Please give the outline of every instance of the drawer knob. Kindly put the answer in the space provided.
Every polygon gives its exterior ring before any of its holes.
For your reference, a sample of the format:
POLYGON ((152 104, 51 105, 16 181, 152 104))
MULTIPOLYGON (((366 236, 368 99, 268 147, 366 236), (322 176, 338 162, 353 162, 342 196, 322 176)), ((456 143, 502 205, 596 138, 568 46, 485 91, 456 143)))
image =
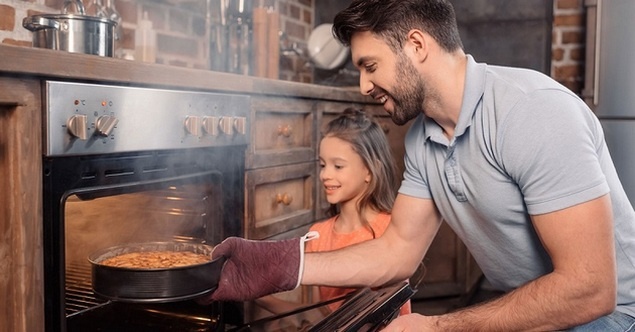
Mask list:
POLYGON ((292 134, 292 127, 289 125, 280 125, 278 128, 278 136, 290 137, 292 134))
POLYGON ((290 205, 293 200, 292 196, 289 195, 285 193, 286 194, 277 194, 276 197, 276 203, 279 204, 281 203, 288 206, 289 205, 290 205))

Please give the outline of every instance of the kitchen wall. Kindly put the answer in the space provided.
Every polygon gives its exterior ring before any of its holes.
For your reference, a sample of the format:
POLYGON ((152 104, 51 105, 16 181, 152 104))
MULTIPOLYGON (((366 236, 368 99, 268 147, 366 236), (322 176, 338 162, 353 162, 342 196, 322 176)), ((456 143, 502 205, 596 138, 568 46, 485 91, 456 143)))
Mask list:
MULTIPOLYGON (((205 0, 114 0, 115 5, 123 18, 123 39, 118 55, 123 56, 133 55, 134 43, 134 31, 144 11, 148 11, 151 20, 158 33, 158 47, 157 62, 177 66, 205 69, 209 68, 208 34, 205 23, 205 0)), ((553 0, 553 15, 551 45, 551 76, 577 93, 581 92, 583 80, 584 54, 584 34, 585 16, 583 0, 553 0)), ((315 9, 320 4, 334 0, 261 0, 265 5, 277 8, 280 13, 280 23, 285 50, 281 54, 279 78, 283 80, 303 82, 314 82, 314 73, 306 58, 306 41, 313 27, 325 20, 324 11, 315 9)), ((59 13, 64 0, 0 0, 0 43, 24 46, 31 46, 31 32, 22 27, 22 19, 27 16, 44 13, 59 13)), ((319 74, 323 76, 337 75, 338 71, 319 74)))
MULTIPOLYGON (((144 12, 148 12, 148 16, 157 34, 157 63, 183 67, 205 69, 209 69, 209 34, 207 30, 206 19, 207 8, 206 0, 114 0, 115 7, 122 17, 122 40, 117 42, 116 56, 130 58, 134 56, 135 38, 134 33, 144 12)), ((0 43, 24 46, 31 46, 32 33, 21 26, 24 17, 40 14, 60 14, 64 0, 0 0, 0 43)), ((312 0, 260 0, 264 6, 276 8, 280 14, 280 27, 285 32, 283 36, 288 45, 295 43, 301 49, 306 49, 306 41, 313 25, 313 11, 312 0)), ((312 82, 311 68, 305 66, 305 61, 293 55, 280 60, 279 77, 284 80, 303 82, 312 82)), ((89 14, 95 13, 90 0, 82 0, 89 14)))

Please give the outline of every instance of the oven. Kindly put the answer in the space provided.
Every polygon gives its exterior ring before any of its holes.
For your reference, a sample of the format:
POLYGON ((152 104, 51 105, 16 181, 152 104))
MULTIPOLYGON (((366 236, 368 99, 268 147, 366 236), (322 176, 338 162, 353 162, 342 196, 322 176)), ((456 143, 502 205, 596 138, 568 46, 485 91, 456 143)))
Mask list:
MULTIPOLYGON (((43 230, 45 325, 48 332, 83 331, 152 332, 171 331, 375 331, 395 316, 399 309, 414 293, 407 283, 376 290, 366 288, 337 300, 345 301, 340 310, 322 316, 330 300, 283 314, 246 322, 244 304, 230 302, 199 305, 195 299, 213 291, 213 286, 188 293, 173 293, 160 282, 140 285, 153 296, 128 298, 104 294, 97 285, 95 266, 88 260, 93 254, 110 248, 162 243, 213 246, 227 237, 243 235, 245 151, 248 144, 250 97, 242 95, 70 82, 46 81, 44 91, 45 115, 43 169, 43 230)), ((129 279, 119 285, 125 288, 129 279)))
POLYGON ((249 96, 227 94, 54 81, 46 81, 44 92, 45 110, 43 172, 44 212, 43 243, 44 257, 45 325, 47 331, 211 331, 224 330, 227 321, 240 320, 242 316, 238 306, 216 304, 205 306, 195 303, 194 298, 212 290, 204 289, 198 293, 145 299, 141 301, 119 301, 93 292, 91 266, 87 256, 98 250, 120 245, 160 242, 193 243, 215 245, 227 236, 241 236, 244 205, 244 162, 249 130, 249 96))

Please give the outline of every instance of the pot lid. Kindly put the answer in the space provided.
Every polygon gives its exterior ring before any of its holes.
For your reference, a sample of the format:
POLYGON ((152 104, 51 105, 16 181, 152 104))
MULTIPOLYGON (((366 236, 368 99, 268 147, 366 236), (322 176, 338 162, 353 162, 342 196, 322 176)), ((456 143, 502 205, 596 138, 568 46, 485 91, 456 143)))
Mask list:
POLYGON ((321 24, 314 29, 311 33, 308 40, 308 50, 311 61, 315 64, 315 66, 321 69, 331 70, 341 66, 346 62, 349 54, 349 48, 343 45, 333 36, 332 29, 333 24, 321 24))

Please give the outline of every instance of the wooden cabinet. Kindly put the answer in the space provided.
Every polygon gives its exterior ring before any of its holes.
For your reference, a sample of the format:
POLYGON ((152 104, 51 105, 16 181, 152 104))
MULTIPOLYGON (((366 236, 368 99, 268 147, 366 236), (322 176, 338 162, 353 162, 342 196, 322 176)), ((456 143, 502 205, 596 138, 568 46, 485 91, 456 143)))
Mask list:
POLYGON ((245 177, 246 193, 246 218, 245 237, 253 239, 264 239, 313 222, 314 218, 314 198, 315 168, 312 162, 248 170, 245 177))
POLYGON ((307 99, 270 96, 252 96, 251 101, 251 141, 247 151, 245 184, 246 188, 245 227, 245 237, 252 239, 265 239, 312 223, 315 219, 315 192, 316 174, 314 165, 316 145, 316 115, 314 111, 314 101, 307 99))
POLYGON ((251 101, 251 141, 246 158, 246 169, 253 169, 311 161, 314 157, 316 145, 315 134, 316 115, 313 106, 314 102, 310 99, 258 96, 252 96, 251 101))
POLYGON ((4 301, 0 315, 0 331, 43 331, 44 325, 42 317, 44 302, 42 283, 43 275, 42 233, 41 160, 41 138, 40 129, 42 125, 40 102, 40 86, 38 80, 0 77, 0 187, 2 191, 0 195, 0 226, 2 237, 0 244, 0 296, 4 301))

